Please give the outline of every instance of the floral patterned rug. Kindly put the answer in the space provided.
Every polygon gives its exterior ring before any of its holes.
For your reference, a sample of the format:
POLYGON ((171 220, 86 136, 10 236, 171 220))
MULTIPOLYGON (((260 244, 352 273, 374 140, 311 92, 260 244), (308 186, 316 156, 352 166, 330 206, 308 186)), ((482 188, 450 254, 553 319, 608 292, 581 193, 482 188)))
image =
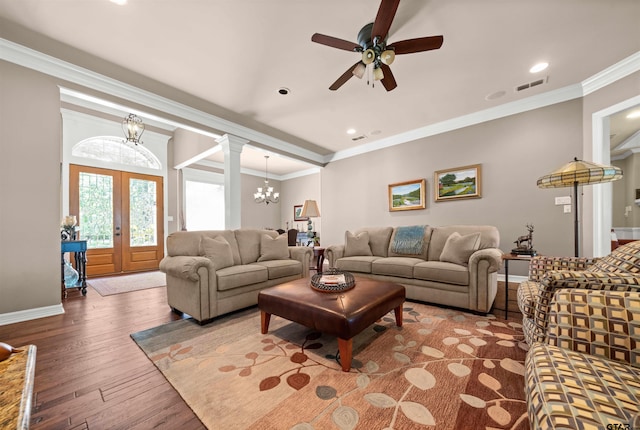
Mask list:
POLYGON ((132 337, 209 429, 404 429, 425 428, 448 429, 529 429, 524 392, 524 363, 527 347, 524 342, 520 324, 490 316, 484 316, 412 302, 405 302, 403 328, 396 327, 392 312, 354 338, 352 370, 347 373, 340 371, 337 340, 272 315, 269 334, 260 335, 260 316, 256 307, 225 316, 203 327, 191 320, 182 320, 133 334, 132 337))

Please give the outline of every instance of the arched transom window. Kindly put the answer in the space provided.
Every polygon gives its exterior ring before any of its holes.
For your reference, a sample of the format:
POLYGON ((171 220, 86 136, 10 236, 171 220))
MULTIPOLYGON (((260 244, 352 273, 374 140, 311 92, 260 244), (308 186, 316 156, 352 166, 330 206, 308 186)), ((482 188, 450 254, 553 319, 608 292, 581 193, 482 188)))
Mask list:
POLYGON ((112 136, 99 136, 86 139, 79 142, 72 147, 72 156, 98 160, 126 165, 149 168, 159 170, 161 169, 161 164, 159 160, 153 153, 143 146, 134 144, 126 141, 121 138, 112 136))

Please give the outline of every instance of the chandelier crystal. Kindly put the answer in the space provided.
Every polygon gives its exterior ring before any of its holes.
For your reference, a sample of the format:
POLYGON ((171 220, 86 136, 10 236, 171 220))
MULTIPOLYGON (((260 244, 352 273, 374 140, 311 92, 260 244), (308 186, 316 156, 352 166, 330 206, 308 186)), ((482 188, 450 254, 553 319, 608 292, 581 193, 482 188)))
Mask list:
POLYGON ((268 175, 268 160, 269 156, 265 156, 265 174, 264 187, 258 187, 256 193, 254 193, 254 199, 255 203, 266 203, 267 205, 270 203, 279 203, 279 192, 274 192, 273 187, 269 186, 268 175))

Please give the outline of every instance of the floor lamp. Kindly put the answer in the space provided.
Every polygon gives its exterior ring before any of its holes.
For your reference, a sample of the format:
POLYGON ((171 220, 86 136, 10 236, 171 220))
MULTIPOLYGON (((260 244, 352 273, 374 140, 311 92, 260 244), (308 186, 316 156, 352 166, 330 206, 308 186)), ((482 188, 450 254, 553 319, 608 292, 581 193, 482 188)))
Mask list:
POLYGON ((575 257, 579 257, 579 227, 578 204, 578 185, 583 185, 610 182, 623 178, 623 174, 621 169, 615 166, 605 166, 590 162, 579 160, 575 157, 573 161, 566 164, 553 172, 538 179, 536 184, 540 188, 554 188, 573 187, 574 193, 573 199, 574 221, 574 245, 575 257))

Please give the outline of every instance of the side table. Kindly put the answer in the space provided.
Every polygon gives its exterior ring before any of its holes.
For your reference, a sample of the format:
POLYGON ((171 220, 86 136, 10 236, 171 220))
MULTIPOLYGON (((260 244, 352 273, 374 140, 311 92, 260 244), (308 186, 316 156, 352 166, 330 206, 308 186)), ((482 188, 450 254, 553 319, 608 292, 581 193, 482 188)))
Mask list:
POLYGON ((502 260, 504 261, 505 269, 505 320, 508 316, 508 301, 509 285, 508 281, 509 273, 509 261, 523 261, 530 262, 533 256, 528 255, 508 254, 502 254, 502 260))
POLYGON ((316 258, 316 265, 315 269, 318 274, 321 274, 323 270, 324 258, 325 260, 324 254, 325 248, 323 247, 314 247, 313 250, 314 254, 314 258, 316 258))
POLYGON ((61 289, 62 299, 65 299, 67 295, 67 289, 64 280, 64 254, 67 252, 74 252, 75 269, 78 273, 79 277, 77 285, 69 288, 74 288, 76 287, 81 290, 83 296, 87 294, 86 271, 86 262, 87 240, 70 240, 68 241, 61 241, 61 280, 62 284, 61 289))

